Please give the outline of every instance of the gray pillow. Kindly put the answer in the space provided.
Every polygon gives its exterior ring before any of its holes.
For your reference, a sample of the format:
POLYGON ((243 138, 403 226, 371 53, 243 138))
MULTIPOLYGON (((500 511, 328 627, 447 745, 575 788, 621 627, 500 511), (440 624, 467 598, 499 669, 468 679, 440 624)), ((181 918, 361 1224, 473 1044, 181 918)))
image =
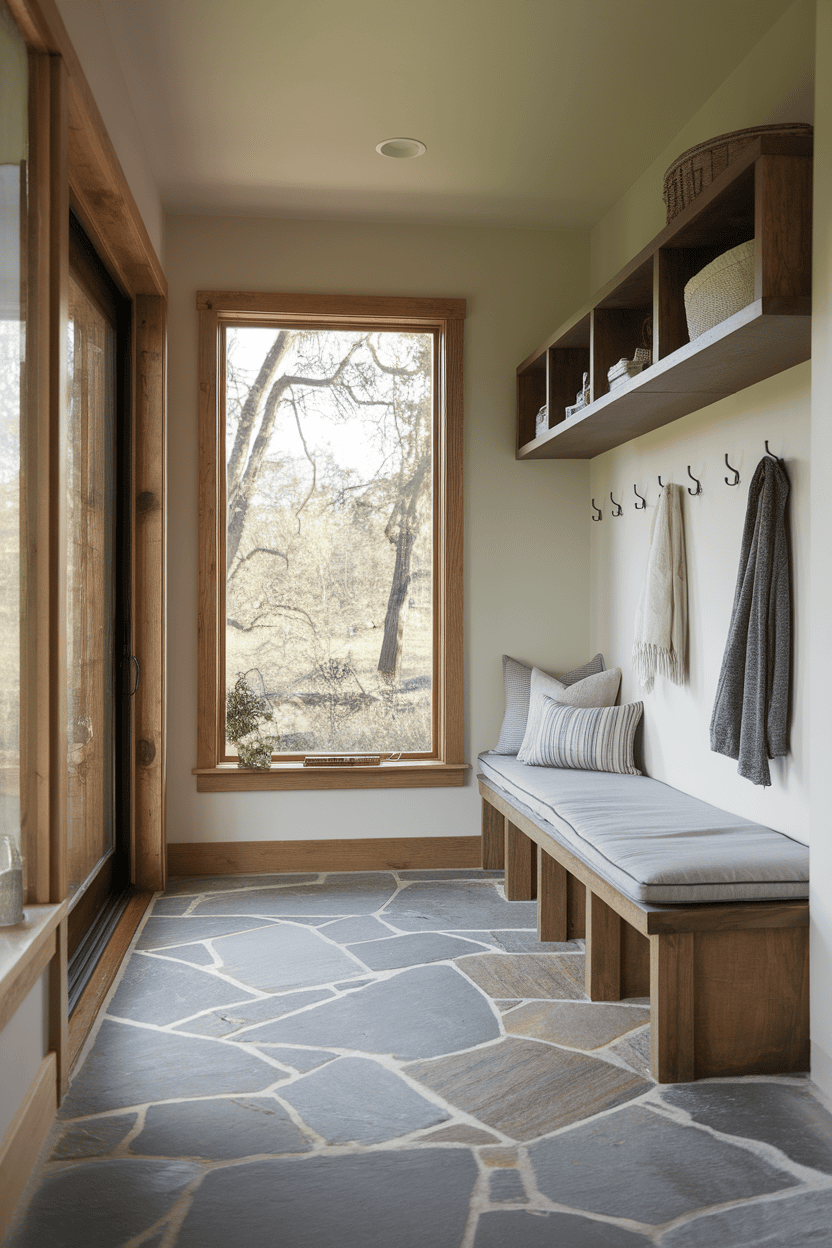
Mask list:
POLYGON ((546 708, 546 702, 550 699, 559 704, 585 708, 613 706, 617 700, 621 677, 621 669, 615 668, 592 674, 568 686, 537 668, 533 668, 531 675, 529 709, 523 742, 517 756, 519 761, 525 761, 525 751, 538 734, 541 718, 546 708))
POLYGON ((616 707, 590 708, 575 708, 557 703, 550 698, 545 698, 546 706, 539 720, 538 732, 527 748, 524 762, 529 766, 542 766, 641 775, 634 763, 633 744, 635 733, 643 711, 643 703, 639 702, 616 707))
MULTIPOLYGON (((532 667, 503 654, 503 670, 505 709, 498 741, 492 752, 500 754, 517 754, 522 745, 528 716, 532 667)), ((605 670, 603 655, 599 654, 582 666, 558 677, 561 684, 569 686, 590 675, 605 670)))

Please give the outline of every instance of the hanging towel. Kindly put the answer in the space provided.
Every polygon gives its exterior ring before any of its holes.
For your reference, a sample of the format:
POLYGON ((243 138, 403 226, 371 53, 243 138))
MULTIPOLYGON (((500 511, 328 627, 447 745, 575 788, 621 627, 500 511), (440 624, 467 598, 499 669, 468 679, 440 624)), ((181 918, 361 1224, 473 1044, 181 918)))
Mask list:
POLYGON ((685 548, 682 508, 682 487, 668 482, 663 488, 651 524, 650 545, 644 585, 636 616, 633 652, 633 666, 645 691, 652 690, 656 675, 663 675, 678 685, 684 682, 687 632, 687 594, 685 548))
POLYGON ((788 714, 790 683, 790 635, 791 631, 790 560, 786 512, 790 486, 788 476, 782 462, 766 455, 758 464, 750 486, 733 609, 710 728, 711 749, 739 761, 738 773, 756 784, 767 786, 771 784, 768 759, 788 754, 788 714))

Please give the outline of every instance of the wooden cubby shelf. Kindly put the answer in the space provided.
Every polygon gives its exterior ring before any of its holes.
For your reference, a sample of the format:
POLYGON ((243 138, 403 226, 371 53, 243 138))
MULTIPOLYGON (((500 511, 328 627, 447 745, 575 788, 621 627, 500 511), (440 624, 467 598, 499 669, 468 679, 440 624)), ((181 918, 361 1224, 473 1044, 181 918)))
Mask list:
POLYGON ((595 297, 517 368, 517 458, 591 458, 810 358, 812 143, 811 137, 764 136, 757 139, 595 297), (688 337, 683 288, 691 277, 722 252, 753 238, 755 278, 754 301, 691 342, 688 337), (632 358, 648 316, 652 322, 652 365, 610 393, 606 371, 622 357, 632 358), (564 409, 574 403, 586 371, 590 379, 590 404, 568 421, 564 409), (535 415, 548 402, 549 429, 535 438, 535 415))

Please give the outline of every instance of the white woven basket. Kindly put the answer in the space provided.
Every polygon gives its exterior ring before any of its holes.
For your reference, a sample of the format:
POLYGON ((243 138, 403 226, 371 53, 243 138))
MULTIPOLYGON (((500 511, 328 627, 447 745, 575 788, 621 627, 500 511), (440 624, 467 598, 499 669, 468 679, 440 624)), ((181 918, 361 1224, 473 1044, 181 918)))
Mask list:
POLYGON ((751 240, 729 250, 700 270, 684 287, 684 297, 689 336, 691 341, 754 301, 754 241, 751 240))

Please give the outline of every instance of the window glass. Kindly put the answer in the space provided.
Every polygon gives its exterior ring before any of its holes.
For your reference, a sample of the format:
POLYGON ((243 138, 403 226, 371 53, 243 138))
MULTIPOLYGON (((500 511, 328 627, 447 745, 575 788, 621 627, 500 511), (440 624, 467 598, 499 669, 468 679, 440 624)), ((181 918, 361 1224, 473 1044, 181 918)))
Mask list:
MULTIPOLYGON (((236 325, 224 328, 225 416, 225 680, 228 693, 242 674, 275 716, 267 728, 275 755, 295 755, 310 752, 391 752, 426 756, 435 748, 434 705, 434 380, 434 332, 236 325)), ((238 748, 228 741, 226 757, 235 758, 238 748)))

